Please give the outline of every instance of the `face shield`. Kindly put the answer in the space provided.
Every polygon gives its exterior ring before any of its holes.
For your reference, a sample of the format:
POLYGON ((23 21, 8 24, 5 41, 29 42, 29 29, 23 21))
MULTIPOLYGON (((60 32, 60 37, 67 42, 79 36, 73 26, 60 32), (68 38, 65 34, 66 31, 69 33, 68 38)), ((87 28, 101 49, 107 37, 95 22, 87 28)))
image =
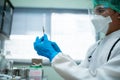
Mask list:
POLYGON ((89 15, 92 23, 94 27, 97 34, 101 33, 106 34, 109 26, 109 23, 113 21, 111 20, 110 16, 105 16, 107 17, 102 16, 101 14, 106 11, 107 8, 101 5, 99 6, 98 6, 93 10, 89 11, 89 15))
MULTIPOLYGON (((112 21, 110 17, 111 16, 104 16, 106 17, 102 16, 101 17, 102 13, 103 13, 107 10, 106 9, 110 8, 116 12, 120 13, 120 1, 118 0, 92 0, 93 2, 94 8, 93 9, 89 9, 89 15, 94 27, 95 27, 96 34, 97 36, 101 36, 104 37, 107 32, 109 25, 110 21, 111 23, 112 21)), ((98 39, 100 39, 99 37, 98 39)))

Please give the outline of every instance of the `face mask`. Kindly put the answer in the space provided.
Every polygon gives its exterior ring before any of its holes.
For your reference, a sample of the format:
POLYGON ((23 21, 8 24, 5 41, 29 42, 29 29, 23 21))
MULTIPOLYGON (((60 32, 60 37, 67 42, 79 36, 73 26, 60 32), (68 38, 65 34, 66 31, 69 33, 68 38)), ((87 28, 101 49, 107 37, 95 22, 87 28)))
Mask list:
POLYGON ((92 19, 92 22, 95 28, 96 32, 96 33, 103 32, 105 34, 106 34, 109 27, 109 23, 113 21, 111 20, 110 16, 106 17, 105 17, 98 15, 96 16, 92 19))

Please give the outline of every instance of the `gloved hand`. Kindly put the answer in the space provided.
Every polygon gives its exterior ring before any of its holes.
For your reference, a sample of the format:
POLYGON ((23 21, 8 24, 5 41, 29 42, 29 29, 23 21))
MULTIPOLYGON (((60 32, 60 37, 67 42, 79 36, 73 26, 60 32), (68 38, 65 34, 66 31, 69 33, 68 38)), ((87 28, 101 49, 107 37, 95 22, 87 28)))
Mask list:
POLYGON ((56 43, 49 41, 46 34, 44 36, 39 39, 39 37, 37 37, 35 42, 34 43, 34 48, 37 52, 39 55, 49 58, 49 59, 51 62, 53 58, 61 51, 57 45, 56 43))
POLYGON ((60 48, 58 46, 55 42, 51 42, 52 45, 56 52, 59 52, 57 53, 61 52, 60 48))

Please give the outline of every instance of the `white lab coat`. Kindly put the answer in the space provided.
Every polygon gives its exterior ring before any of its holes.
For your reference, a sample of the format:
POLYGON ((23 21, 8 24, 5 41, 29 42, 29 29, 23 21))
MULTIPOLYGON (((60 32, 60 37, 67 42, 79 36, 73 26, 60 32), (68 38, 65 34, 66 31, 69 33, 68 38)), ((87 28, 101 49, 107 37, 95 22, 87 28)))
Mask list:
POLYGON ((94 45, 88 50, 88 53, 85 60, 83 61, 82 61, 80 65, 77 65, 69 56, 62 53, 60 53, 57 55, 55 57, 52 61, 52 66, 56 71, 57 72, 66 80, 120 80, 120 42, 119 40, 113 49, 112 52, 110 56, 110 58, 107 62, 107 58, 111 48, 116 41, 117 41, 119 37, 120 39, 120 30, 116 31, 107 36, 103 39, 98 42, 94 45), (92 58, 88 58, 91 54, 92 56, 92 58))

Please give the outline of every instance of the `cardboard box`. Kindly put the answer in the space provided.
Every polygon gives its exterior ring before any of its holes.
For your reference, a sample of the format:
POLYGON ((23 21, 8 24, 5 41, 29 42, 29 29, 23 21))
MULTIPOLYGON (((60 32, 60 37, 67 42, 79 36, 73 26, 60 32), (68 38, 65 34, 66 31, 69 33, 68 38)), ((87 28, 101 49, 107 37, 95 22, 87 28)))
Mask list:
POLYGON ((38 59, 34 58, 32 60, 32 64, 34 65, 38 64, 36 65, 42 64, 42 59, 38 59))

